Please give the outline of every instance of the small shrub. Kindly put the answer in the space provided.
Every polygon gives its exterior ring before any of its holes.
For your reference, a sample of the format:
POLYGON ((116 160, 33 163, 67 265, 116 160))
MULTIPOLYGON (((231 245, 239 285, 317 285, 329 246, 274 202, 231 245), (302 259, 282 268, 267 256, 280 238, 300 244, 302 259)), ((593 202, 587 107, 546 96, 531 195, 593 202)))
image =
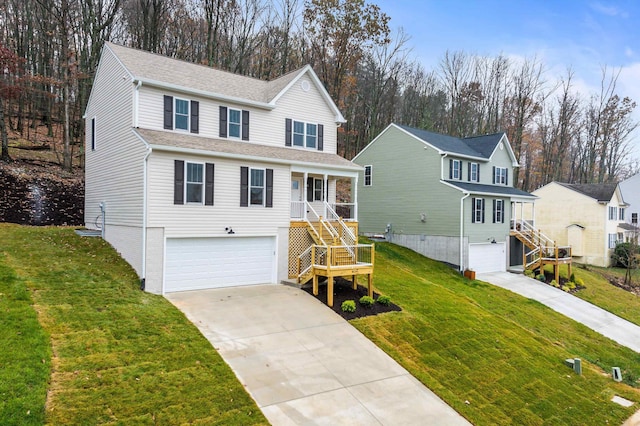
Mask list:
POLYGON ((532 278, 536 275, 535 274, 532 270, 525 270, 524 273, 525 276, 532 278))
POLYGON ((576 284, 573 282, 568 282, 565 284, 570 290, 574 290, 576 288, 576 284))
POLYGON ((576 278, 574 282, 578 286, 584 287, 584 280, 580 278, 576 278))
POLYGON ((542 282, 545 282, 546 280, 545 274, 541 273, 536 276, 536 279, 542 282))
POLYGON ((390 297, 385 295, 380 295, 377 299, 377 303, 379 303, 385 306, 386 306, 390 304, 390 297))
POLYGON ((356 305, 354 300, 345 300, 341 305, 341 309, 343 312, 347 312, 351 313, 356 311, 356 305))
POLYGON ((561 287, 562 290, 566 292, 569 292, 570 291, 569 287, 568 287, 565 285, 561 287))
POLYGON ((551 281, 550 284, 552 286, 558 288, 560 287, 558 283, 557 283, 555 279, 551 281))
POLYGON ((574 273, 571 273, 569 281, 574 282, 576 281, 576 278, 574 273))
POLYGON ((372 297, 366 296, 362 296, 359 300, 360 305, 361 305, 368 308, 372 306, 374 304, 374 300, 372 297))

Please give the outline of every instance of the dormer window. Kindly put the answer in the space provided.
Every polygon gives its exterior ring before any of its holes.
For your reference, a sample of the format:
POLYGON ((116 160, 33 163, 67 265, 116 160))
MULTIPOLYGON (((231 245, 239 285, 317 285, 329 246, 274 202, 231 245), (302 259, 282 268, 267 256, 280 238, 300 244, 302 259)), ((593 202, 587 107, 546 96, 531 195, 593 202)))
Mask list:
POLYGON ((286 119, 285 146, 292 146, 311 149, 323 150, 323 125, 319 124, 311 123, 289 119, 286 119))

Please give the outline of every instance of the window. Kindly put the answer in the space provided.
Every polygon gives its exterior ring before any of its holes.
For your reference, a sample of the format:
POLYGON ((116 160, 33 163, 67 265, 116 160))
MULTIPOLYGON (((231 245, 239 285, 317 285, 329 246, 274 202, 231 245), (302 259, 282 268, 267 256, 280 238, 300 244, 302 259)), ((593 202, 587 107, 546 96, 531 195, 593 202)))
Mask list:
POLYGON ((199 102, 191 100, 191 101, 164 95, 164 129, 173 130, 180 130, 189 131, 192 133, 199 133, 199 102))
POLYGON ((619 215, 618 220, 623 221, 625 220, 625 208, 621 207, 620 207, 618 211, 619 211, 619 215))
POLYGON ((230 108, 223 106, 219 106, 219 136, 225 138, 233 138, 245 140, 249 140, 249 111, 230 108))
POLYGON ((240 207, 256 206, 273 207, 273 169, 261 169, 245 167, 241 167, 240 184, 240 207))
POLYGON ((617 234, 613 233, 614 234, 608 234, 608 248, 611 249, 615 248, 616 244, 617 234))
POLYGON ((264 175, 266 171, 263 169, 250 169, 250 205, 257 205, 262 206, 264 203, 265 181, 264 175))
POLYGON ((293 145, 296 146, 309 148, 316 149, 317 141, 317 124, 306 123, 298 121, 293 121, 293 145))
POLYGON ((485 217, 484 213, 485 207, 485 200, 482 198, 472 198, 472 223, 484 223, 484 219, 485 217))
POLYGON ((456 160, 450 159, 450 169, 449 178, 452 179, 456 179, 461 180, 462 178, 462 161, 460 160, 456 160))
POLYGON ((96 147, 96 119, 94 116, 91 120, 91 149, 95 151, 96 147))
POLYGON ((479 163, 468 162, 468 181, 475 182, 479 182, 480 179, 479 174, 479 163))
POLYGON ((507 168, 499 167, 494 167, 494 176, 493 183, 495 184, 508 185, 508 173, 507 168))
POLYGON ((493 210, 494 208, 493 221, 495 223, 504 223, 504 200, 493 200, 493 210))
POLYGON ((638 214, 636 213, 632 213, 631 216, 631 223, 635 225, 637 225, 638 221, 638 214))
POLYGON ((314 179, 314 195, 313 197, 314 201, 323 201, 323 195, 324 181, 321 179, 314 179))
POLYGON ((611 220, 617 220, 618 213, 617 212, 617 207, 613 206, 609 206, 609 215, 608 219, 611 220))
POLYGON ((364 168, 364 186, 371 186, 372 184, 372 166, 370 165, 366 165, 364 168))
POLYGON ((214 163, 197 163, 187 162, 180 160, 175 160, 174 173, 174 204, 195 204, 214 205, 214 163))
POLYGON ((192 163, 186 162, 186 177, 185 181, 186 189, 186 203, 202 203, 203 199, 202 195, 204 186, 203 171, 203 164, 199 163, 192 163))
POLYGON ((303 122, 290 119, 285 119, 285 146, 293 146, 312 149, 323 150, 323 125, 319 124, 303 122))
POLYGON ((187 100, 175 98, 175 115, 174 128, 181 130, 189 130, 189 103, 187 100))
POLYGON ((239 110, 228 108, 228 137, 239 138, 241 137, 241 123, 242 125, 241 116, 241 111, 239 110))

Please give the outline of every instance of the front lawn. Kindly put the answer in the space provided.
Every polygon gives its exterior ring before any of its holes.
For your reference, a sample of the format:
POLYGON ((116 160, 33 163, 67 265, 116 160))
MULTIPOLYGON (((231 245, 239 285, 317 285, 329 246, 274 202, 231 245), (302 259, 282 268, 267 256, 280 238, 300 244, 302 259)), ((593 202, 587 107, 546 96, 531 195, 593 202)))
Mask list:
POLYGON ((456 271, 409 250, 387 243, 376 243, 375 288, 402 307, 403 312, 352 320, 352 324, 398 361, 415 376, 475 425, 525 424, 529 425, 552 424, 591 425, 620 424, 637 410, 640 399, 640 389, 612 381, 608 374, 615 365, 624 370, 625 381, 640 386, 636 381, 640 375, 640 355, 555 312, 539 303, 483 282, 465 280, 456 271), (583 376, 578 376, 562 362, 574 356, 583 360, 583 376), (636 402, 632 408, 625 408, 610 401, 613 395, 619 395, 636 402))
POLYGON ((185 317, 163 297, 140 291, 138 280, 134 272, 107 243, 98 238, 80 238, 70 228, 37 228, 0 224, 0 306, 3 315, 0 330, 3 339, 0 354, 0 424, 167 424, 267 424, 266 420, 227 365, 209 343, 185 317))
MULTIPOLYGON (((573 264, 572 271, 576 277, 583 280, 586 288, 575 293, 574 295, 633 323, 640 326, 640 297, 625 290, 617 287, 613 285, 606 279, 606 275, 612 275, 620 277, 624 277, 624 270, 613 268, 600 268, 598 267, 577 265, 573 264)), ((567 266, 563 265, 560 270, 561 276, 567 277, 567 266)), ((640 278, 634 273, 633 279, 637 282, 640 278)))

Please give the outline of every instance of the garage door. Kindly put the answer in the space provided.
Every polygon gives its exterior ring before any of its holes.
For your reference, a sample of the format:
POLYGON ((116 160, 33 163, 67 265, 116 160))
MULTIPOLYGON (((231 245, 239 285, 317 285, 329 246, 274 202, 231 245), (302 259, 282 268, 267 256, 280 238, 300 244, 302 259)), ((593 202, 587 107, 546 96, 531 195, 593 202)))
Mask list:
POLYGON ((165 292, 214 288, 269 283, 273 282, 275 278, 275 237, 235 237, 233 238, 175 238, 166 240, 165 292))
POLYGON ((469 268, 479 273, 487 272, 506 271, 506 265, 505 242, 501 243, 469 244, 469 268))

